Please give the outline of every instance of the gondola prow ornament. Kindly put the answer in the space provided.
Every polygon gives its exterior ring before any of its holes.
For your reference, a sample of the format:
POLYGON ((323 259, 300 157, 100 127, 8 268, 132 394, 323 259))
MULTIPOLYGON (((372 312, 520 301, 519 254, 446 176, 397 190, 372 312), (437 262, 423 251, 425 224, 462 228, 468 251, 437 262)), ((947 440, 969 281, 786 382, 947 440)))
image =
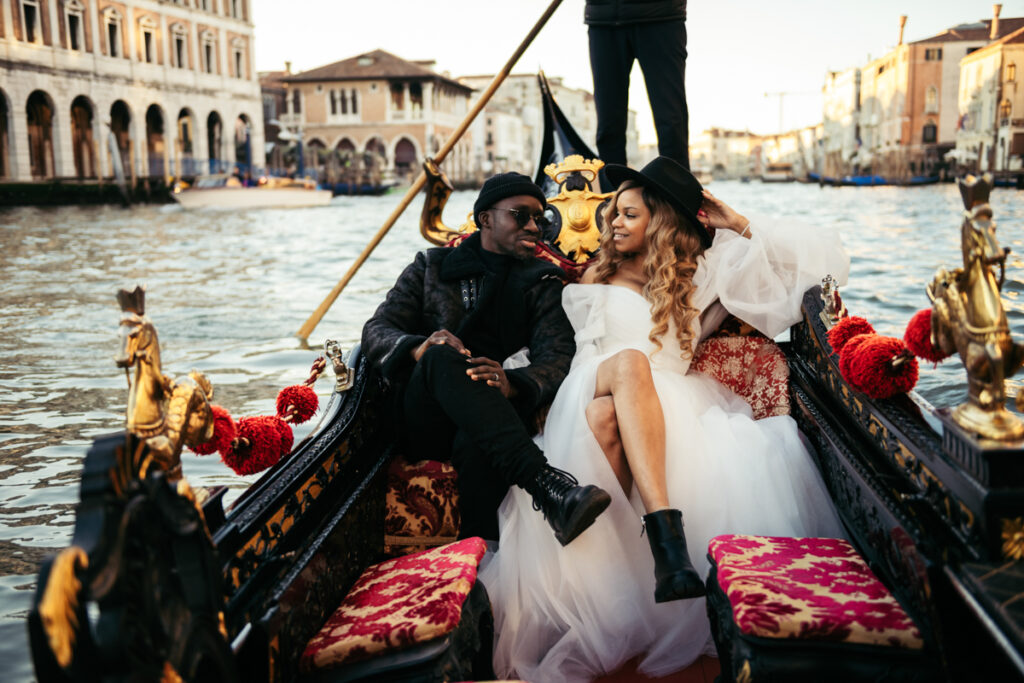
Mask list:
MULTIPOLYGON (((1009 441, 1024 439, 1024 423, 1006 408, 1005 380, 1013 375, 1024 363, 1024 346, 1012 340, 1000 294, 1005 275, 1005 262, 1009 249, 1001 248, 996 237, 996 223, 992 220, 993 212, 988 202, 993 178, 988 174, 980 178, 969 176, 959 181, 965 208, 961 230, 963 267, 950 271, 940 268, 926 290, 933 305, 931 319, 931 345, 945 354, 959 353, 968 376, 968 401, 953 409, 952 418, 960 427, 985 439, 1009 441), (999 269, 998 279, 995 272, 996 265, 999 269)), ((1024 407, 1024 395, 1017 393, 1016 404, 1019 411, 1024 407)))
POLYGON ((125 368, 129 376, 130 391, 126 415, 126 429, 148 445, 149 452, 145 461, 137 463, 139 476, 143 478, 150 464, 154 462, 167 473, 169 482, 181 479, 180 453, 184 445, 194 446, 209 440, 213 435, 213 416, 209 402, 213 394, 212 385, 201 372, 193 370, 188 378, 177 382, 161 373, 160 348, 155 326, 145 314, 145 289, 137 286, 133 291, 120 290, 117 295, 122 311, 119 333, 122 348, 114 360, 118 367, 125 368))

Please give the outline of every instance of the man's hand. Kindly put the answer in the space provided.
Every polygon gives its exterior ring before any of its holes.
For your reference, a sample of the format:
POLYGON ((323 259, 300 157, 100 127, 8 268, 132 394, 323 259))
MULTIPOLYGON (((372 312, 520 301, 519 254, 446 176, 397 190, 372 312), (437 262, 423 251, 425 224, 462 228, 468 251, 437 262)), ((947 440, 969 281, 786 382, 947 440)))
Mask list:
POLYGON ((473 354, 465 347, 459 338, 445 329, 441 329, 432 334, 420 345, 414 349, 412 353, 414 361, 418 362, 427 349, 431 346, 438 345, 449 345, 462 355, 469 356, 473 354))
POLYGON ((485 357, 470 357, 467 362, 474 367, 467 369, 467 373, 473 381, 485 381, 488 385, 499 389, 505 398, 509 398, 512 393, 512 387, 500 363, 485 357))

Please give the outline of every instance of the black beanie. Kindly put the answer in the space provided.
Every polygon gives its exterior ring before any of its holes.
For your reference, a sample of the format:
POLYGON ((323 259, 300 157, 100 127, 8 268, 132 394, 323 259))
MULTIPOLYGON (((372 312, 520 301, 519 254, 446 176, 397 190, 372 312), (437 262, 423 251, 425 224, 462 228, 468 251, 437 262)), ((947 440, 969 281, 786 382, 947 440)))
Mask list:
POLYGON ((492 176, 485 181, 473 207, 473 217, 476 224, 480 226, 479 213, 492 207, 498 202, 508 197, 526 195, 537 198, 540 202, 542 207, 546 207, 546 199, 541 188, 525 175, 515 172, 507 172, 492 176))

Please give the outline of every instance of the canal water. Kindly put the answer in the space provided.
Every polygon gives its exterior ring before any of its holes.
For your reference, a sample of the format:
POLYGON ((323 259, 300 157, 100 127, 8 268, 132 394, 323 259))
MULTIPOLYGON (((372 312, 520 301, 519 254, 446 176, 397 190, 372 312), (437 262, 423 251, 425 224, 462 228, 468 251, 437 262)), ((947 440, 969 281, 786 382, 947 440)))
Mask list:
MULTIPOLYGON (((315 330, 306 349, 293 336, 391 212, 400 197, 337 197, 326 207, 287 210, 185 211, 175 206, 26 208, 0 211, 0 595, 0 681, 32 680, 24 620, 33 594, 38 562, 71 540, 81 460, 93 437, 121 428, 127 398, 125 373, 114 366, 120 311, 114 295, 119 288, 146 285, 146 312, 158 326, 164 373, 178 377, 197 367, 215 386, 215 401, 237 416, 271 413, 278 389, 303 380, 326 336, 348 347, 358 339, 363 325, 403 267, 426 244, 419 235, 417 203, 403 216, 315 330)), ((962 203, 953 184, 914 188, 827 188, 798 184, 774 185, 717 181, 708 189, 749 216, 761 213, 839 227, 853 261, 850 283, 841 291, 850 312, 868 318, 880 333, 900 337, 910 316, 928 304, 924 289, 939 266, 960 266, 959 226, 962 203)), ((992 199, 1001 242, 1012 249, 1003 297, 1016 338, 1024 341, 1024 193, 997 189, 992 199)), ((918 391, 937 406, 959 403, 964 393, 962 369, 951 360, 936 368, 922 363, 918 391)), ((183 454, 184 472, 195 485, 229 484, 236 494, 256 477, 237 477, 216 458, 183 454)), ((474 192, 456 192, 444 216, 449 224, 459 225, 471 210, 474 192)), ((323 400, 330 394, 329 376, 316 387, 323 400)))

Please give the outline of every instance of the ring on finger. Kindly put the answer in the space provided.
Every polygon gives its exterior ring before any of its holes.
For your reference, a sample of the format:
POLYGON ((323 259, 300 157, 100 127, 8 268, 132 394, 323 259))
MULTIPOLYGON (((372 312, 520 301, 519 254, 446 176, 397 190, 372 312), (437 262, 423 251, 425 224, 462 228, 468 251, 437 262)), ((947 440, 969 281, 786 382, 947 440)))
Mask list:
POLYGON ((499 380, 499 376, 498 373, 494 373, 493 377, 494 381, 498 381, 499 380))

